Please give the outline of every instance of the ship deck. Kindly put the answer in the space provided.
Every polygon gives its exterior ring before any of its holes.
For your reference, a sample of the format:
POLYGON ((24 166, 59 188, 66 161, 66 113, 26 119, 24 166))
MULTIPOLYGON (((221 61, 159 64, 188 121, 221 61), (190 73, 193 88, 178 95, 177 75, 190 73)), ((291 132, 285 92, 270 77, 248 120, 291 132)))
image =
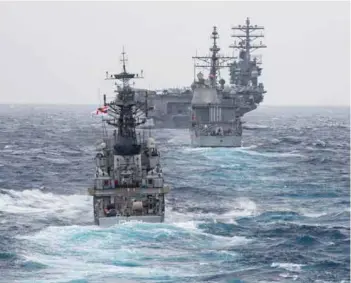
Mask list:
POLYGON ((169 193, 171 187, 167 186, 162 187, 164 188, 135 188, 137 187, 131 188, 127 188, 107 189, 100 189, 88 188, 88 194, 92 196, 107 196, 122 195, 126 196, 144 194, 165 194, 169 193))

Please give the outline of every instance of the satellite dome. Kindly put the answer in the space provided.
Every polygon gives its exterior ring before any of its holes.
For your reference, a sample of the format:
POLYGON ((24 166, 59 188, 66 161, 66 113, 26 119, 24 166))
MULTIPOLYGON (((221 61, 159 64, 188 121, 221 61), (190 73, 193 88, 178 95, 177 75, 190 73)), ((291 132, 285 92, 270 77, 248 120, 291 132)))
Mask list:
POLYGON ((224 87, 224 91, 230 93, 228 92, 232 92, 231 91, 230 85, 229 87, 228 85, 224 87))
POLYGON ((155 148, 155 139, 154 139, 150 137, 147 141, 147 147, 150 148, 155 148))
POLYGON ((197 75, 197 77, 199 80, 203 80, 204 76, 200 71, 197 75))

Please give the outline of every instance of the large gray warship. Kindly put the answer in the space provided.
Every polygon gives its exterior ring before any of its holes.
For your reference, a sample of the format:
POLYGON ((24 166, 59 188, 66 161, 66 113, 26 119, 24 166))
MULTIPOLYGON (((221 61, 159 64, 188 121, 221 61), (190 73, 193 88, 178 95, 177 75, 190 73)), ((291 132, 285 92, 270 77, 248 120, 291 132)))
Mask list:
MULTIPOLYGON (((254 110, 263 98, 264 90, 256 91, 252 91, 253 88, 263 87, 262 83, 257 85, 257 79, 262 70, 259 66, 261 61, 259 56, 252 57, 251 52, 258 48, 264 48, 264 45, 255 45, 251 43, 255 38, 263 37, 263 35, 252 34, 255 31, 263 29, 263 27, 251 26, 248 18, 246 25, 234 27, 232 30, 241 31, 245 34, 233 35, 233 37, 238 38, 239 42, 231 46, 239 52, 239 60, 234 61, 234 56, 232 62, 227 64, 230 70, 230 96, 236 91, 238 95, 236 97, 237 112, 240 118, 246 113, 254 110), (251 75, 248 75, 250 71, 251 69, 251 75), (248 47, 246 44, 248 41, 248 47)), ((193 93, 190 88, 181 88, 177 87, 168 89, 156 90, 150 92, 149 100, 150 104, 155 106, 154 110, 150 111, 149 115, 153 120, 156 128, 189 128, 189 124, 191 120, 191 102, 193 97, 193 93)), ((228 92, 228 88, 226 88, 224 92, 228 92)))
POLYGON ((93 196, 94 218, 95 224, 106 227, 127 222, 151 222, 156 223, 164 221, 165 213, 165 194, 169 192, 169 187, 165 186, 160 160, 160 154, 152 137, 150 129, 146 130, 140 127, 146 123, 149 109, 147 95, 149 93, 145 92, 146 99, 142 103, 136 99, 135 90, 130 87, 129 83, 130 79, 142 78, 142 75, 131 74, 126 71, 124 50, 122 54, 123 72, 110 75, 106 71, 106 79, 123 82, 121 86, 117 88, 114 100, 108 103, 104 94, 104 106, 97 110, 106 114, 102 121, 103 126, 101 143, 97 146, 95 179, 93 188, 88 189, 89 194, 93 196))
POLYGON ((241 31, 245 34, 234 34, 233 37, 239 39, 238 45, 236 42, 230 47, 239 50, 239 59, 234 61, 235 57, 229 57, 219 56, 220 49, 217 45, 218 33, 215 26, 212 33, 213 45, 210 49, 212 55, 199 57, 197 56, 192 58, 201 62, 200 64, 195 61, 194 68, 208 68, 210 72, 207 80, 201 72, 197 74, 197 78, 192 85, 193 93, 193 97, 191 103, 191 121, 190 125, 191 145, 197 147, 240 147, 242 144, 242 124, 241 117, 246 113, 256 109, 259 103, 263 101, 263 95, 265 91, 262 83, 258 83, 258 78, 261 74, 262 68, 259 67, 260 62, 254 57, 251 56, 251 51, 260 48, 267 47, 263 44, 257 45, 252 43, 253 40, 264 36, 261 34, 253 34, 254 31, 264 29, 263 27, 251 26, 248 18, 245 25, 231 28, 236 31, 241 31), (225 80, 220 78, 219 69, 230 67, 230 85, 225 85, 225 80))

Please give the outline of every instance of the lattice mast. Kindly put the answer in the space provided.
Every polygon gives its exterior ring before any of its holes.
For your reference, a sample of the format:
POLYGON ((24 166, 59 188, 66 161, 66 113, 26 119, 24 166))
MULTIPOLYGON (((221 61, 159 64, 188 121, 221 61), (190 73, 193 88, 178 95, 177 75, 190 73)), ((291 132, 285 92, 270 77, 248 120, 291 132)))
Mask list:
MULTIPOLYGON (((257 65, 261 64, 261 62, 257 61, 257 58, 251 58, 251 53, 258 49, 266 48, 267 46, 261 43, 263 42, 261 40, 259 44, 255 44, 254 41, 258 38, 262 38, 265 36, 261 33, 257 35, 257 31, 264 31, 264 26, 250 25, 250 20, 248 17, 246 20, 246 25, 240 25, 232 27, 234 33, 231 37, 238 39, 239 42, 235 41, 230 47, 231 48, 239 50, 239 57, 243 62, 243 66, 248 72, 250 68, 250 64, 257 65), (243 32, 243 33, 237 35, 236 31, 243 32)), ((241 84, 247 85, 249 78, 249 76, 247 76, 241 84)), ((259 68, 259 73, 261 72, 262 68, 259 68)))
MULTIPOLYGON (((225 63, 229 62, 227 61, 234 59, 234 57, 230 57, 222 56, 219 55, 220 48, 217 45, 217 41, 219 38, 216 25, 215 27, 214 25, 213 30, 211 37, 213 40, 213 44, 211 48, 209 49, 211 52, 210 56, 197 56, 191 57, 195 60, 194 64, 194 68, 209 68, 210 70, 209 78, 211 87, 217 87, 217 78, 219 75, 219 71, 221 68, 225 68, 231 66, 225 63), (200 65, 200 63, 196 63, 196 60, 202 61, 200 65)), ((223 83, 224 85, 224 80, 223 83)))
POLYGON ((137 144, 136 131, 136 126, 145 123, 147 119, 137 120, 137 116, 138 110, 145 110, 147 116, 147 96, 144 104, 135 101, 135 91, 130 86, 129 81, 132 79, 143 79, 143 70, 140 75, 138 74, 128 73, 126 69, 126 63, 127 61, 126 54, 123 47, 121 63, 122 61, 122 72, 118 74, 110 74, 106 72, 106 80, 116 80, 122 82, 122 87, 118 87, 118 91, 114 101, 107 103, 106 98, 104 94, 104 106, 108 106, 108 114, 115 118, 112 120, 107 120, 107 123, 118 128, 118 140, 123 143, 137 144))

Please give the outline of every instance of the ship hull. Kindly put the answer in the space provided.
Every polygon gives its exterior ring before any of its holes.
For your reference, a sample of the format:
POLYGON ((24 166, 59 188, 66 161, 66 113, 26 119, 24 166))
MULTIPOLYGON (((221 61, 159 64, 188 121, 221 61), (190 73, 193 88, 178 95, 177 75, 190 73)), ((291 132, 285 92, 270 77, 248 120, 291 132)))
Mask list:
POLYGON ((241 147, 242 145, 242 137, 240 136, 205 136, 199 135, 201 136, 196 136, 195 133, 191 133, 191 145, 194 147, 241 147))
POLYGON ((106 217, 101 217, 97 219, 97 224, 102 227, 108 227, 116 225, 122 225, 128 223, 160 223, 164 222, 164 215, 152 215, 148 216, 132 216, 126 217, 126 216, 106 217))
POLYGON ((165 115, 161 117, 163 118, 157 117, 155 117, 155 128, 159 128, 176 129, 184 129, 188 128, 190 121, 189 115, 165 115))

